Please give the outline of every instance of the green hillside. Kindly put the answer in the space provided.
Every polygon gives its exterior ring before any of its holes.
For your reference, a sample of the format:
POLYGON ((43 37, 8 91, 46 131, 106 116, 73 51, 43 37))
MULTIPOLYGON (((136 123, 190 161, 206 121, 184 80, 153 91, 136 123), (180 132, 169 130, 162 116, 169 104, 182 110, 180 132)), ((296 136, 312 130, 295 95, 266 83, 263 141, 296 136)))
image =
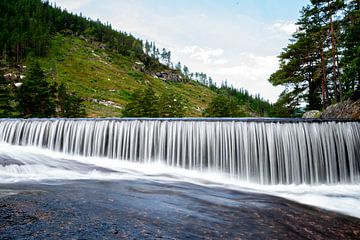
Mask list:
POLYGON ((91 43, 85 39, 70 35, 57 34, 50 42, 50 48, 47 56, 37 58, 46 73, 48 78, 60 83, 65 82, 67 86, 85 100, 87 112, 89 117, 120 117, 122 109, 129 100, 133 92, 151 85, 157 94, 171 90, 181 95, 188 103, 186 116, 197 117, 202 115, 202 111, 216 94, 215 92, 204 86, 195 82, 167 82, 151 76, 135 69, 136 59, 130 57, 112 53, 101 48, 99 43, 91 43), (112 101, 106 106, 108 101, 112 101))

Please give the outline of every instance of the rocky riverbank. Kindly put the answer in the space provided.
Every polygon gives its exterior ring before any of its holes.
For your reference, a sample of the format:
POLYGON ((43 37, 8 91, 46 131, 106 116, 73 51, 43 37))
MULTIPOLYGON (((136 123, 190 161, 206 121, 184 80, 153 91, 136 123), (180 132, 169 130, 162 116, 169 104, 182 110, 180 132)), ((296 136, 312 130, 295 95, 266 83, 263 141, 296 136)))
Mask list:
POLYGON ((356 101, 349 100, 339 103, 332 105, 325 109, 325 111, 321 113, 321 118, 328 119, 347 119, 360 120, 360 99, 356 101))
POLYGON ((47 184, 22 184, 0 185, 0 239, 183 239, 329 239, 360 239, 360 219, 354 218, 299 204, 284 199, 261 194, 235 191, 226 189, 204 187, 187 183, 160 183, 152 181, 138 180, 124 180, 120 181, 90 181, 54 182, 47 184))
POLYGON ((305 118, 311 118, 332 119, 337 119, 356 120, 360 120, 360 99, 356 101, 351 100, 347 100, 339 103, 334 104, 328 107, 322 112, 321 112, 317 110, 312 110, 304 113, 302 117, 305 118))

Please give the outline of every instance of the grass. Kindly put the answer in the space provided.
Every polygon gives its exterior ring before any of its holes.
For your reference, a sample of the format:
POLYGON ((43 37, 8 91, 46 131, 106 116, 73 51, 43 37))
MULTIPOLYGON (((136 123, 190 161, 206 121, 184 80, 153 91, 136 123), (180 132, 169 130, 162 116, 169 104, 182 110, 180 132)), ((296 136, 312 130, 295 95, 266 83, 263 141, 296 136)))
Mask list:
POLYGON ((199 117, 203 114, 201 110, 206 108, 208 104, 216 93, 215 93, 208 88, 194 83, 182 83, 166 82, 138 71, 133 68, 136 59, 108 52, 100 48, 96 45, 74 36, 56 35, 52 40, 48 56, 43 58, 38 59, 49 79, 58 83, 63 82, 74 92, 86 100, 85 103, 89 117, 122 117, 121 109, 111 106, 106 106, 102 104, 94 102, 94 99, 105 101, 111 101, 118 106, 125 106, 134 91, 145 88, 147 85, 151 85, 156 93, 160 95, 164 92, 171 90, 182 96, 188 103, 186 117, 199 117))

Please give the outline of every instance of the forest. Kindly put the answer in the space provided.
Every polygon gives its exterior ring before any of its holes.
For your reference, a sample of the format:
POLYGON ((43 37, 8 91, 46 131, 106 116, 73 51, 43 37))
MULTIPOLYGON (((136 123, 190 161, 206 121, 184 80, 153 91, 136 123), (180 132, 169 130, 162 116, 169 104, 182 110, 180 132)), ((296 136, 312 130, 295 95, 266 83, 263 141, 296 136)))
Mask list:
POLYGON ((278 71, 272 74, 269 80, 275 86, 281 85, 286 87, 275 105, 282 106, 283 114, 288 114, 292 116, 296 116, 305 110, 323 110, 332 104, 349 99, 356 100, 360 98, 360 0, 311 0, 311 4, 305 7, 301 11, 301 15, 296 24, 298 29, 293 35, 288 45, 279 56, 280 62, 280 67, 278 71))

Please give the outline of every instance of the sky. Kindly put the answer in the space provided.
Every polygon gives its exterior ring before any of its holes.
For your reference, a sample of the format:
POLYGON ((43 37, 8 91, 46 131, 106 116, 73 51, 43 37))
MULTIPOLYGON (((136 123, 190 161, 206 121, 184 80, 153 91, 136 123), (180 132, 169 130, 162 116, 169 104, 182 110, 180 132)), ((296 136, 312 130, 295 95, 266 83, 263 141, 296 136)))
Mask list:
POLYGON ((247 89, 252 94, 259 94, 274 103, 283 89, 283 87, 273 87, 268 81, 269 76, 278 69, 278 56, 284 47, 289 43, 289 39, 296 29, 295 23, 300 15, 299 11, 308 4, 310 0, 170 0, 104 0, 100 1, 94 0, 53 0, 56 5, 75 13, 80 13, 84 16, 110 23, 114 29, 127 32, 144 40, 155 41, 160 50, 164 47, 172 51, 172 61, 175 63, 179 61, 189 67, 191 72, 203 72, 210 76, 219 84, 225 80, 234 87, 247 89))

